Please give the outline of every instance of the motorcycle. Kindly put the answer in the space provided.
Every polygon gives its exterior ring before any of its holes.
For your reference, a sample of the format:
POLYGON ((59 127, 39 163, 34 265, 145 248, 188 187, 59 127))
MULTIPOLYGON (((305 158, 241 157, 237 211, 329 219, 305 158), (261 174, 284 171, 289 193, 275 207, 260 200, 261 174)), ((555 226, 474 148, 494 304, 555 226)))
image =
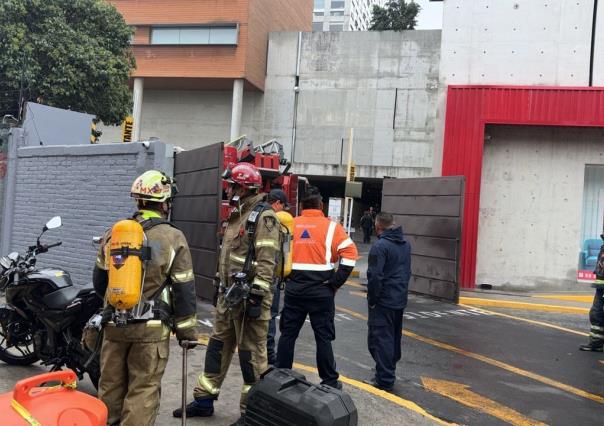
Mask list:
POLYGON ((5 291, 6 303, 0 305, 0 359, 7 364, 25 366, 41 361, 42 365, 51 366, 51 371, 58 371, 64 366, 74 371, 82 380, 84 372, 88 374, 93 384, 97 388, 100 375, 100 317, 98 313, 102 307, 103 301, 94 291, 92 284, 81 287, 74 286, 68 272, 54 268, 36 269, 36 257, 54 247, 61 246, 61 242, 44 245, 39 240, 46 231, 62 226, 61 216, 55 216, 45 225, 35 245, 29 247, 24 254, 14 252, 0 259, 0 292, 5 291), (86 344, 84 337, 85 331, 97 331, 93 344, 86 344))

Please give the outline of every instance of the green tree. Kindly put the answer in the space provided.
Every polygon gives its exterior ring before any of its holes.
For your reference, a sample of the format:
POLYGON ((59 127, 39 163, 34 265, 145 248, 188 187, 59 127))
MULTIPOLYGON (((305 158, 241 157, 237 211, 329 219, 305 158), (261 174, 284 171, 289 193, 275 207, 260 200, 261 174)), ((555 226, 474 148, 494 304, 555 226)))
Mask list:
POLYGON ((25 93, 28 99, 48 105, 97 115, 105 124, 119 124, 131 109, 131 98, 128 86, 128 79, 135 65, 130 45, 132 31, 116 8, 103 0, 0 0, 0 116, 17 110, 21 92, 25 93))
POLYGON ((373 6, 371 25, 369 29, 374 31, 395 30, 393 31, 413 30, 417 23, 416 17, 421 9, 419 5, 412 1, 407 2, 404 0, 389 1, 383 8, 377 5, 373 6))

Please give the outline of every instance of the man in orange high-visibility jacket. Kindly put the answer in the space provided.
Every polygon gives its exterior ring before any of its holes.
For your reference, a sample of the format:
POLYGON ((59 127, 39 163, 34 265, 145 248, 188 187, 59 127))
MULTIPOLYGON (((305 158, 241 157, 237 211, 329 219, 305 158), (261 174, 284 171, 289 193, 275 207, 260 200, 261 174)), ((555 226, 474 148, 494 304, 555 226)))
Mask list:
POLYGON ((281 335, 279 340, 276 364, 278 368, 292 368, 295 342, 308 314, 316 341, 316 361, 322 383, 337 388, 341 388, 331 343, 335 338, 335 327, 334 323, 335 307, 334 299, 336 291, 344 284, 352 271, 357 258, 357 248, 342 226, 326 218, 322 212, 323 206, 321 194, 316 188, 310 187, 302 201, 302 215, 294 219, 292 271, 286 282, 284 304, 280 320, 281 335), (339 258, 339 265, 336 272, 334 265, 339 258))

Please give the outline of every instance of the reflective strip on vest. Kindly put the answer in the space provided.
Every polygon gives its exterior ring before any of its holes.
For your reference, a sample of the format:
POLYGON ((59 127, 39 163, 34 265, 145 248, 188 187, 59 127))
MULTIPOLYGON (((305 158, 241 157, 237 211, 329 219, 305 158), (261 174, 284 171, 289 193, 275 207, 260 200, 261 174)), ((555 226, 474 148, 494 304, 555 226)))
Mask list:
POLYGON ((195 317, 191 317, 183 321, 177 323, 176 326, 177 329, 181 329, 193 327, 197 325, 197 322, 195 317))
POLYGON ((591 325, 591 327, 589 327, 593 330, 602 331, 604 331, 604 327, 597 326, 595 325, 591 325))
POLYGON ((263 280, 258 277, 255 277, 252 283, 252 285, 255 285, 264 290, 269 291, 270 289, 270 283, 267 282, 263 280))
POLYGON ((172 274, 172 282, 183 283, 195 280, 194 279, 194 274, 192 269, 191 269, 181 273, 176 273, 172 274))
POLYGON ((229 257, 230 257, 230 259, 241 264, 244 264, 245 262, 245 257, 239 256, 235 254, 231 253, 229 257))
POLYGON ((271 239, 262 239, 264 240, 259 240, 255 243, 255 247, 257 248, 264 247, 271 247, 275 249, 276 250, 279 248, 277 242, 271 239))
POLYGON ((242 395, 246 395, 248 394, 250 389, 252 388, 253 384, 243 384, 241 392, 242 395))
POLYGON ((311 264, 297 263, 293 263, 292 265, 292 269, 294 270, 309 271, 328 271, 333 270, 334 266, 333 264, 311 264))
POLYGON ((29 412, 29 411, 15 400, 13 399, 11 402, 11 406, 29 425, 34 426, 42 426, 29 412))
POLYGON ((342 242, 337 248, 338 251, 343 249, 353 244, 353 241, 349 238, 348 238, 342 242))
POLYGON ((354 267, 356 264, 356 260, 349 259, 343 258, 341 258, 340 263, 341 265, 354 267))
POLYGON ((146 326, 149 327, 161 327, 162 325, 162 321, 160 320, 149 320, 146 322, 146 326))
POLYGON ((330 221, 328 229, 325 243, 326 251, 326 265, 332 265, 332 269, 333 268, 333 264, 331 264, 331 248, 333 241, 335 231, 336 227, 336 222, 330 221))
POLYGON ((174 249, 172 247, 170 250, 170 259, 168 263, 165 272, 166 270, 166 275, 170 273, 169 272, 171 268, 176 255, 176 253, 174 249))

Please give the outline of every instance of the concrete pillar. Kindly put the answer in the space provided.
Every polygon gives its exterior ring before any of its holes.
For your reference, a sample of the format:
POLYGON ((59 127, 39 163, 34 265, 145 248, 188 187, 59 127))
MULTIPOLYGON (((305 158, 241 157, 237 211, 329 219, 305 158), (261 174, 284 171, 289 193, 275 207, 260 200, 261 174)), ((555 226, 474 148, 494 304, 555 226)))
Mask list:
POLYGON ((231 140, 235 139, 241 135, 241 127, 242 107, 243 97, 244 79, 235 79, 233 86, 232 114, 231 122, 230 139, 231 140))
POLYGON ((134 79, 133 92, 133 121, 134 119, 133 128, 132 141, 139 141, 141 132, 142 107, 143 99, 144 79, 139 77, 134 79))
POLYGON ((4 202, 0 248, 2 255, 6 255, 12 248, 12 232, 14 216, 14 208, 16 192, 16 178, 18 155, 18 149, 24 145, 24 131, 20 128, 12 128, 9 133, 7 157, 7 172, 5 177, 4 202))

